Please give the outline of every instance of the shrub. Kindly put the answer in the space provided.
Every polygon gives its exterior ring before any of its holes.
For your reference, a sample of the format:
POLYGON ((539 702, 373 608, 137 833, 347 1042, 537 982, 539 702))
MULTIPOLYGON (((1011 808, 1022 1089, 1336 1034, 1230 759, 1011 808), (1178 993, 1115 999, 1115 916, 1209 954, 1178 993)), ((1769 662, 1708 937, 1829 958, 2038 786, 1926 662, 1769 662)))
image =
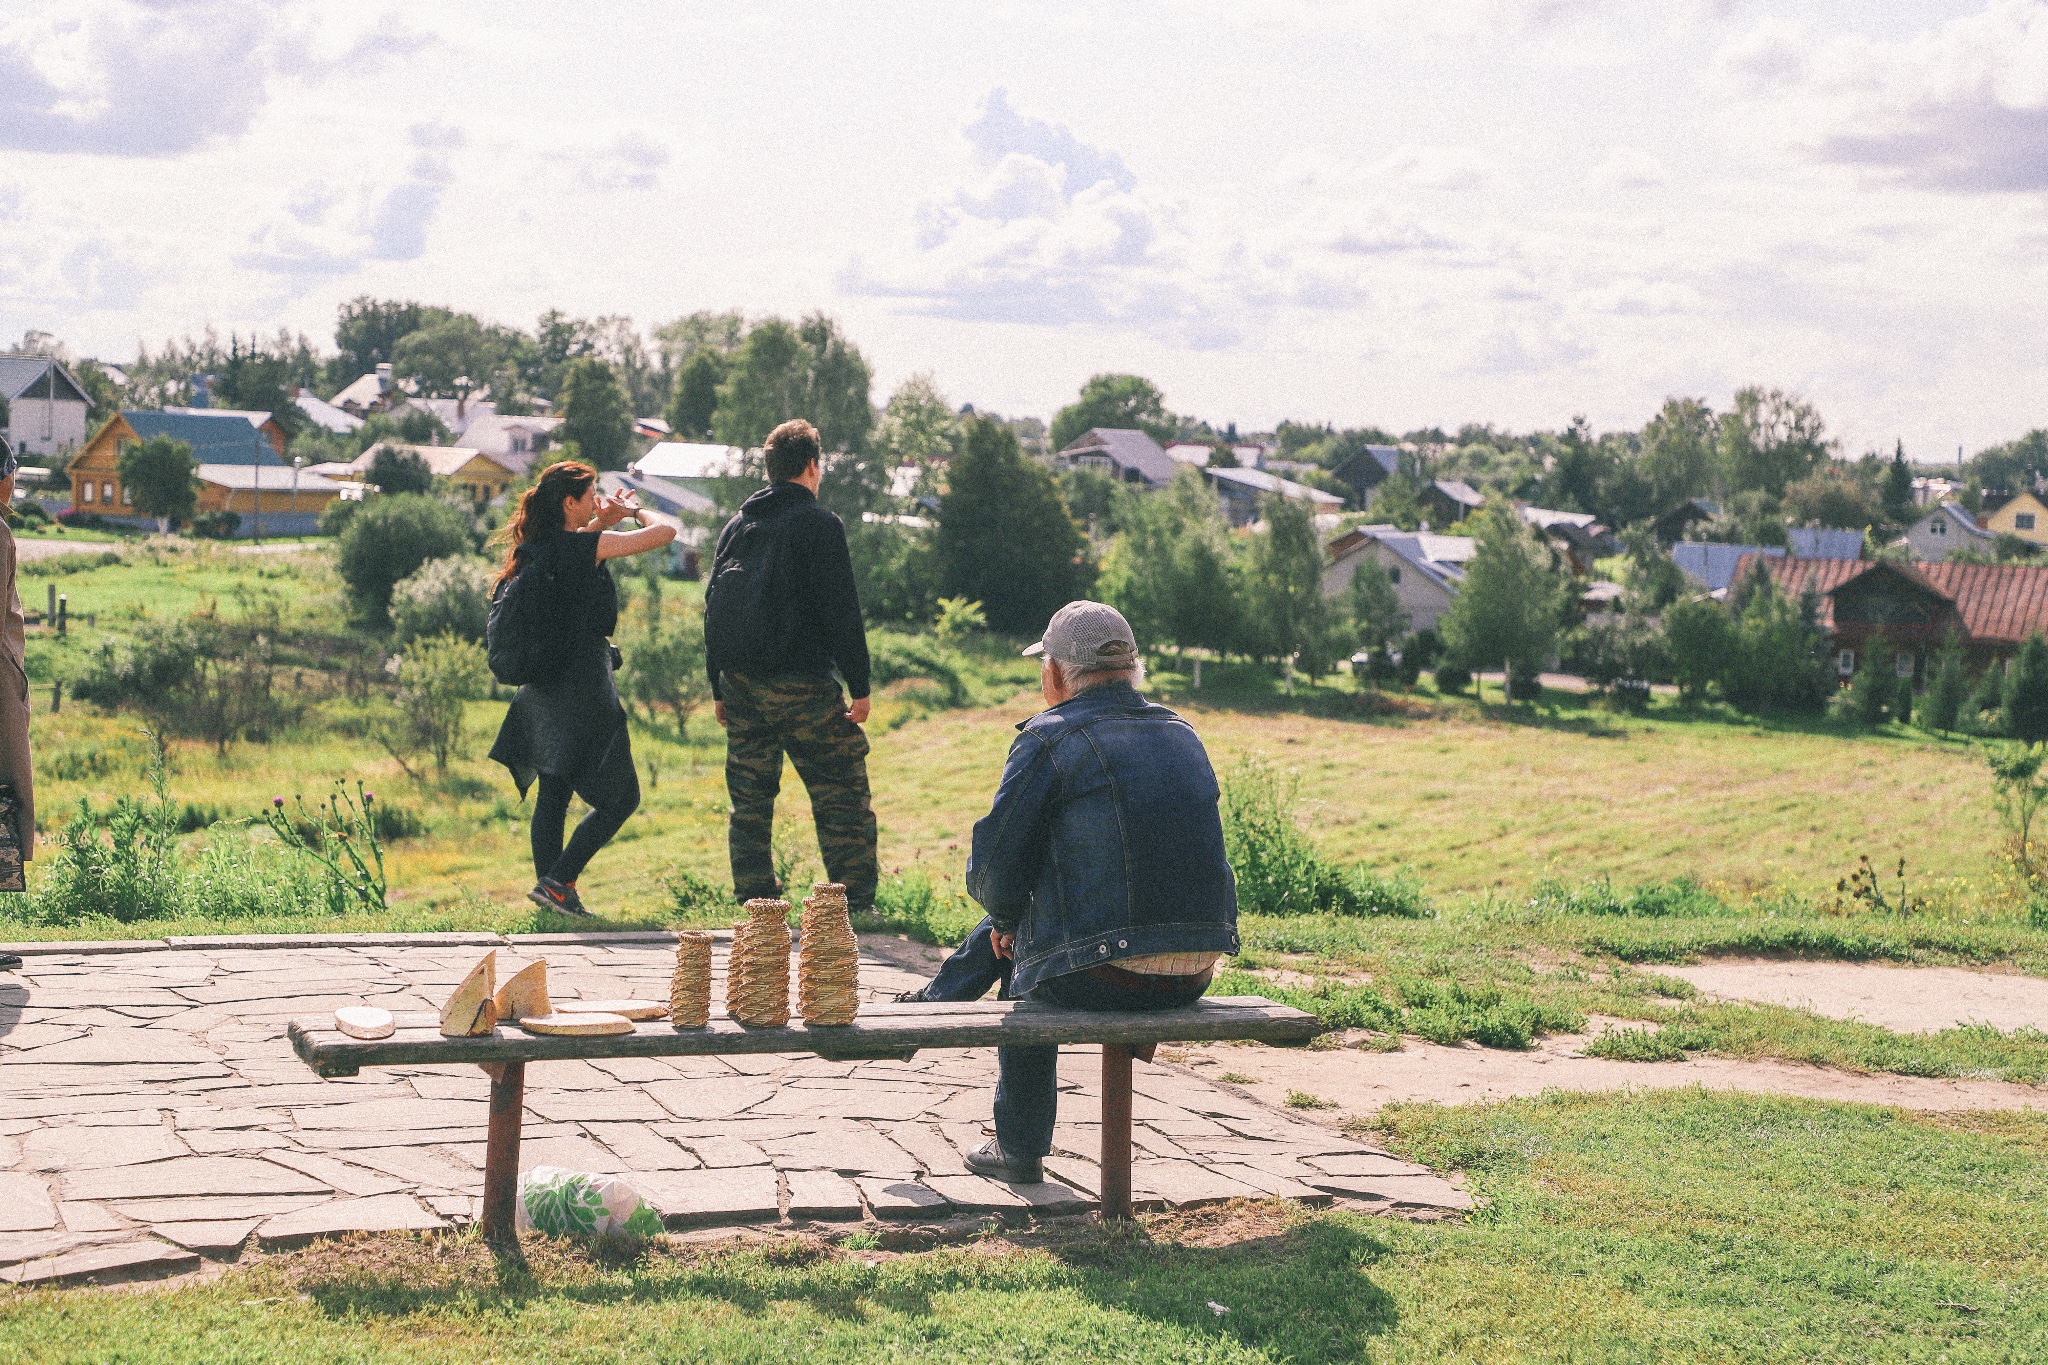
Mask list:
POLYGON ((947 705, 957 707, 972 704, 971 687, 958 656, 931 638, 888 634, 871 638, 871 680, 876 687, 910 678, 930 679, 944 688, 947 705))
POLYGON ((1462 694, 1471 684, 1472 676, 1469 670, 1454 662, 1447 661, 1438 664, 1433 673, 1433 677, 1438 690, 1445 695, 1453 695, 1462 694))
POLYGON ((1882 724, 1897 705, 1898 689, 1894 676, 1892 651, 1874 638, 1867 642, 1849 688, 1846 708, 1861 725, 1874 728, 1882 724))
POLYGON ((2000 697, 2005 734, 2028 744, 2048 739, 2048 641, 2037 631, 2028 636, 2006 672, 2000 697))
POLYGON ((305 863, 318 867, 321 892, 329 913, 341 914, 351 910, 382 910, 387 902, 387 886, 381 847, 374 817, 375 797, 358 781, 352 796, 343 780, 337 779, 325 802, 308 811, 302 797, 296 799, 297 817, 285 814, 283 797, 276 797, 260 817, 285 847, 302 856, 305 863))
POLYGON ((346 529, 356 514, 365 505, 360 498, 336 497, 322 513, 319 524, 320 533, 338 538, 346 529))
POLYGON ((708 914, 729 916, 736 902, 730 888, 703 875, 685 869, 677 868, 672 870, 665 879, 673 908, 681 915, 694 918, 708 914))
POLYGON ((423 458, 413 451, 392 444, 380 443, 364 481, 386 495, 409 494, 427 494, 433 490, 433 475, 423 458))
POLYGON ((1344 870, 1324 858, 1298 824, 1295 812, 1299 778, 1281 774, 1254 756, 1242 761, 1223 784, 1222 817, 1226 855, 1235 873, 1240 910, 1254 914, 1287 915, 1322 912, 1417 917, 1430 913, 1420 886, 1407 876, 1387 877, 1360 867, 1344 870))
POLYGON ((428 562, 473 551, 473 516, 462 508, 417 493, 373 498, 350 518, 340 537, 336 566, 347 587, 352 608, 358 619, 374 626, 387 626, 393 588, 428 562))
POLYGON ((232 538, 239 529, 241 522, 240 515, 234 511, 222 509, 201 512, 192 517, 189 527, 195 537, 224 540, 232 538))
POLYGON ((469 555, 454 555, 429 561, 393 587, 390 609, 397 643, 405 644, 446 634, 472 641, 483 641, 488 616, 490 567, 486 561, 469 555))
POLYGON ((1641 884, 1623 893, 1605 877, 1573 887, 1555 878, 1538 882, 1529 905, 1561 914, 1663 918, 1725 917, 1733 913, 1729 906, 1686 876, 1669 881, 1641 884))
POLYGON ((397 705, 404 718, 403 740, 414 749, 432 752, 437 770, 445 771, 449 757, 461 753, 465 737, 465 704, 487 694, 491 680, 484 651, 476 642, 445 634, 415 643, 399 658, 397 705))
POLYGON ((706 661, 702 611, 689 607, 677 619, 659 619, 623 641, 625 692, 629 700, 645 708, 650 717, 664 707, 672 714, 678 736, 685 735, 691 714, 710 699, 710 683, 705 671, 706 661))

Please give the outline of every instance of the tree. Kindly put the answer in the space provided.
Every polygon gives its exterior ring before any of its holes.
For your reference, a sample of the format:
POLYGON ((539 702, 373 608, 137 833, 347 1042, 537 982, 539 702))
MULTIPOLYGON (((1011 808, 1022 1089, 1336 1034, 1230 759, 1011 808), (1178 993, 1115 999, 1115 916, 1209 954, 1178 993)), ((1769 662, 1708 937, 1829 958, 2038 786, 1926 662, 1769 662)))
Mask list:
POLYGON ((400 338, 392 347, 393 376, 414 381, 423 396, 463 398, 481 388, 502 370, 516 361, 522 348, 532 346, 526 338, 508 328, 485 324, 468 313, 437 316, 400 338))
POLYGON ((1160 494, 1130 498, 1123 508, 1118 533, 1104 562, 1098 589, 1103 599, 1124 613, 1143 646, 1226 649, 1235 647, 1240 635, 1236 593, 1230 580, 1227 531, 1215 494, 1197 471, 1184 467, 1160 494))
POLYGON ((775 426, 790 418, 805 417, 817 426, 825 452, 865 453, 873 423, 869 394, 871 375, 865 360, 830 318, 819 312, 795 326, 780 318, 768 318, 749 331, 721 388, 712 426, 717 441, 746 448, 758 446, 775 426))
POLYGON ((1297 663, 1315 677, 1333 664, 1340 647, 1320 585, 1324 554, 1309 505, 1270 495, 1264 505, 1265 534, 1251 537, 1249 561, 1245 571, 1244 625, 1251 648, 1262 656, 1285 660, 1290 688, 1297 663))
POLYGON ((1716 435, 1714 416, 1702 399, 1669 397, 1658 414, 1642 429, 1637 470, 1650 487, 1652 504, 1662 513, 1687 500, 1713 491, 1716 435))
POLYGON ((258 351, 254 343, 245 351, 237 338, 231 340, 231 353, 214 378, 212 392, 215 406, 239 410, 267 412, 289 438, 304 428, 308 420, 296 401, 297 385, 287 359, 258 351))
POLYGON ((633 417, 627 395, 608 364, 591 356, 572 361, 566 372, 560 407, 563 420, 557 434, 560 439, 575 442, 583 458, 600 470, 622 469, 631 446, 633 417))
POLYGON ((2006 673, 2001 694, 2005 733, 2010 737, 2029 744, 2048 740, 2048 643, 2037 630, 2024 641, 2006 673))
POLYGON ((424 494, 432 491, 434 476, 422 456, 405 446, 389 443, 379 444, 367 473, 366 482, 383 494, 424 494))
POLYGON ((1373 524, 1392 525, 1408 532, 1420 528, 1422 516, 1420 497, 1425 482, 1417 475, 1398 469, 1394 474, 1388 475, 1373 491, 1367 510, 1367 520, 1373 524))
POLYGON ((1348 612, 1360 646, 1368 650, 1383 650, 1407 633, 1410 620, 1409 614, 1402 610, 1397 591, 1387 571, 1375 560, 1368 558, 1359 564, 1350 583, 1347 595, 1348 612))
POLYGON ((429 324, 453 316, 449 310, 408 301, 380 300, 364 295, 339 306, 335 340, 339 355, 329 364, 329 375, 336 389, 373 370, 378 363, 392 363, 399 340, 429 324))
POLYGON ((1935 653, 1929 664, 1927 688, 1920 701, 1917 720, 1922 729, 1943 732, 1956 731, 1968 687, 1963 649, 1959 640, 1952 634, 1935 653))
POLYGON ((1883 515, 1878 505, 1862 487, 1838 468, 1825 467, 1789 484, 1784 491, 1783 514, 1790 521, 1804 525, 1853 529, 1872 527, 1883 515))
POLYGON ((1749 387, 1736 391, 1733 409, 1719 419, 1718 442, 1724 480, 1731 491, 1761 490, 1775 497, 1783 494, 1788 484, 1824 466, 1833 444, 1825 438, 1824 424, 1815 407, 1776 388, 1749 387))
POLYGON ((1848 709, 1863 726, 1874 728, 1881 725, 1897 705, 1898 688, 1893 669, 1893 653, 1879 637, 1872 637, 1866 642, 1861 659, 1850 683, 1848 709))
POLYGON ((356 618, 377 628, 387 624, 393 587, 429 561, 473 550, 472 516, 454 505, 420 494, 398 494, 370 499, 349 520, 338 540, 337 569, 346 587, 356 618))
POLYGON ((626 663, 623 675, 629 700, 645 708, 651 719, 662 707, 670 711, 678 738, 686 737, 689 717, 711 697, 706 672, 702 609, 688 607, 672 621, 661 616, 658 596, 654 596, 644 630, 627 636, 623 650, 626 663))
POLYGON ((1165 409, 1161 392, 1149 381, 1136 375, 1104 373, 1092 376, 1082 388, 1076 402, 1058 411, 1050 430, 1050 447, 1060 451, 1091 428, 1140 429, 1162 442, 1172 439, 1179 423, 1165 409))
POLYGON ((1687 588, 1687 579, 1671 557, 1658 543, 1650 525, 1639 525, 1621 533, 1621 538, 1628 561, 1625 577, 1629 598, 1629 609, 1639 613, 1655 615, 1677 601, 1687 588))
POLYGON ((1229 443, 1218 442, 1211 447, 1208 465, 1211 468, 1236 468, 1241 465, 1235 450, 1229 443))
POLYGON ((1835 683, 1826 635, 1818 627, 1818 599, 1810 592, 1795 602, 1777 588, 1762 560, 1730 596, 1736 610, 1732 641, 1720 680, 1725 695, 1737 707, 1754 713, 1820 711, 1835 683))
POLYGON ((128 444, 120 450, 116 471, 138 514, 155 517, 159 533, 168 533, 172 523, 191 517, 199 490, 196 477, 197 464, 189 444, 159 435, 139 443, 128 444))
POLYGON ((1603 488, 1613 474, 1613 461, 1606 447, 1593 440, 1585 417, 1574 417, 1566 433, 1551 441, 1550 460, 1538 495, 1544 507, 1607 516, 1603 488))
POLYGON ((1903 452, 1903 445, 1900 441, 1895 444, 1895 453, 1886 469, 1881 486, 1880 499, 1883 515, 1887 523, 1895 527, 1903 527, 1912 521, 1916 508, 1912 484, 1912 474, 1903 452))
POLYGON ((877 441, 888 462, 926 467, 950 460, 959 435, 959 420, 930 371, 908 376, 890 397, 882 417, 877 441))
POLYGON ((1696 704, 1704 699, 1708 686, 1722 676, 1733 648, 1734 630, 1728 612, 1718 603, 1703 597, 1673 602, 1662 616, 1666 650, 1683 704, 1696 704))
POLYGON ((1447 644, 1459 663, 1475 669, 1502 662, 1510 698, 1515 673, 1532 680, 1552 651, 1565 598, 1565 582, 1552 566, 1550 553, 1511 505, 1494 498, 1468 521, 1477 544, 1463 580, 1440 627, 1447 644))
POLYGON ((744 317, 738 312, 701 310, 657 328, 652 333, 669 369, 678 369, 699 352, 708 350, 721 359, 729 358, 741 347, 746 331, 744 317))
POLYGON ((1037 463, 1024 459, 1013 431, 981 416, 966 422, 960 452, 953 463, 948 491, 941 501, 936 547, 943 594, 982 602, 992 629, 1013 634, 1037 634, 1055 610, 1078 597, 1084 585, 1081 532, 1069 515, 1050 473, 1037 463))
POLYGON ((695 351, 679 369, 665 415, 673 436, 680 440, 701 441, 710 436, 718 399, 719 386, 726 380, 728 365, 722 354, 707 347, 695 351))

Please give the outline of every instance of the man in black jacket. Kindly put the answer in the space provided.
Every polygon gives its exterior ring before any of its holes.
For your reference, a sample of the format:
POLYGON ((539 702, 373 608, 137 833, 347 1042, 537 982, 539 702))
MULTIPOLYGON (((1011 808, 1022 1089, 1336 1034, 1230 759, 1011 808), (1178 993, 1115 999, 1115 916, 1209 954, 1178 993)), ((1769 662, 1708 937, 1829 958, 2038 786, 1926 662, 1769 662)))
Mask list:
POLYGON ((862 727, 869 714, 869 655, 843 523, 817 502, 821 448, 815 427, 795 419, 771 431, 764 448, 770 487, 750 497, 719 537, 706 597, 707 664, 717 721, 728 730, 729 854, 738 899, 782 896, 772 856, 773 811, 787 752, 811 799, 818 841, 829 879, 846 885, 849 908, 857 912, 872 908, 878 879, 877 832, 865 762, 870 747, 862 727))

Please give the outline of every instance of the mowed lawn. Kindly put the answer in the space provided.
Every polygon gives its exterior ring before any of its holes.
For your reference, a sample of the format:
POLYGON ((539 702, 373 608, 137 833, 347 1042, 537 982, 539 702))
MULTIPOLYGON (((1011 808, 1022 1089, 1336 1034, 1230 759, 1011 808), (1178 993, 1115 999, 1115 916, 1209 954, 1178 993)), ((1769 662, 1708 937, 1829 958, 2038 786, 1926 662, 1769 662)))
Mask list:
MULTIPOLYGON (((1304 813, 1320 846, 1335 858, 1413 870, 1433 894, 1521 893, 1548 876, 1574 882, 1606 875, 1625 883, 1689 875, 1738 895, 1780 887, 1826 896, 1863 854, 1888 871, 1904 856, 1912 876, 1990 882, 2000 839, 1983 762, 1970 745, 1898 731, 1874 736, 1815 733, 1706 720, 1633 719, 1571 710, 1541 718, 1455 703, 1445 719, 1340 721, 1278 710, 1224 710, 1176 696, 1171 703, 1197 726, 1221 772, 1249 754, 1300 774, 1304 813)), ((1031 713, 1033 697, 1008 706, 940 715, 876 740, 875 774, 887 862, 963 859, 967 834, 992 792, 1015 722, 1031 713)))

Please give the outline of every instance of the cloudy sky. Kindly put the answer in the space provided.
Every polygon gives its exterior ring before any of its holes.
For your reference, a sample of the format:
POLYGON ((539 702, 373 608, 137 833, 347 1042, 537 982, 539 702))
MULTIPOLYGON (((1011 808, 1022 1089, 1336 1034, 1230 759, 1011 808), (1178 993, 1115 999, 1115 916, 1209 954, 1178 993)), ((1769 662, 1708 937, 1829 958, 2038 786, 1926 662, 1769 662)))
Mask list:
POLYGON ((253 0, 73 0, 7 6, 0 22, 0 338, 38 327, 109 359, 184 331, 293 327, 328 342, 336 303, 362 293, 439 302, 524 326, 549 307, 656 323, 699 308, 836 313, 877 368, 879 398, 907 373, 932 369, 955 402, 1047 416, 1098 369, 1148 374, 1177 409, 1255 429, 1287 417, 1357 424, 1639 425, 1668 393, 1725 401, 1742 383, 1782 384, 1815 400, 1851 455, 1902 438, 1915 458, 1942 458, 2048 424, 2048 0, 1431 0, 1128 0, 1106 3, 548 3, 266 4, 253 0))

